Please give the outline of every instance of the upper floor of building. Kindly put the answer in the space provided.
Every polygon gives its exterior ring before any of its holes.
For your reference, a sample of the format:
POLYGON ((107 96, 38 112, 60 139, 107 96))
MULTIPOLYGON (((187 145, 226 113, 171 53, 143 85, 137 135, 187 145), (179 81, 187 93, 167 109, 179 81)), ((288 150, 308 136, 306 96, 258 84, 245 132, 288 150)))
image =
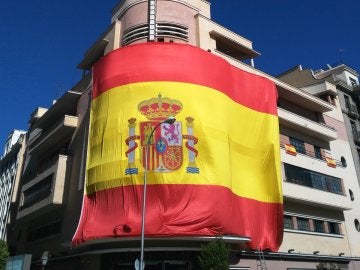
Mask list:
POLYGON ((349 117, 356 119, 359 117, 358 109, 359 103, 359 93, 360 89, 358 72, 345 64, 340 64, 335 66, 327 65, 326 68, 314 71, 310 69, 305 69, 300 65, 297 66, 279 75, 278 78, 286 82, 307 92, 317 96, 322 99, 333 104, 335 96, 339 96, 338 99, 339 104, 344 113, 348 114, 349 117))
MULTIPOLYGON (((86 100, 83 104, 82 96, 88 96, 84 94, 90 83, 90 76, 86 76, 70 90, 65 93, 48 108, 37 108, 30 116, 26 148, 24 159, 24 165, 22 173, 17 218, 23 218, 31 214, 38 215, 38 214, 51 211, 66 204, 65 198, 73 161, 74 139, 81 123, 88 110, 88 105, 86 100)), ((83 138, 80 147, 85 144, 86 138, 83 138)))
POLYGON ((19 142, 19 140, 23 140, 24 136, 25 133, 26 135, 26 131, 20 130, 13 130, 9 135, 7 139, 5 144, 3 157, 8 153, 10 152, 13 146, 19 142))
POLYGON ((84 56, 83 60, 79 63, 78 68, 85 70, 89 70, 94 63, 109 52, 120 47, 138 43, 149 42, 169 42, 184 43, 196 46, 209 51, 216 51, 227 55, 232 58, 249 63, 253 63, 252 60, 260 54, 253 49, 252 42, 245 38, 218 24, 211 20, 210 11, 210 2, 202 0, 161 0, 153 1, 131 0, 123 0, 113 9, 111 23, 107 30, 103 33, 87 51, 84 56))
POLYGON ((359 87, 359 73, 355 70, 345 64, 336 64, 332 66, 328 64, 325 68, 322 68, 314 71, 311 69, 305 69, 300 65, 288 70, 277 76, 284 81, 288 82, 297 87, 303 87, 316 84, 323 81, 329 82, 335 85, 341 85, 350 90, 357 91, 359 87))

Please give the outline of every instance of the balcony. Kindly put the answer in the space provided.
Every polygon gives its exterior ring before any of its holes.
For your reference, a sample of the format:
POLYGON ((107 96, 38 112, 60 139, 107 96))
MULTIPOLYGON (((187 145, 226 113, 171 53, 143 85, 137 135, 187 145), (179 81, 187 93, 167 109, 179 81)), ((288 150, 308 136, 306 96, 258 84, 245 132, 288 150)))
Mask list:
MULTIPOLYGON (((326 163, 328 163, 327 157, 320 153, 316 153, 305 149, 305 152, 297 152, 295 157, 292 158, 297 159, 297 162, 308 164, 310 162, 320 162, 316 164, 318 165, 316 166, 321 166, 323 165, 330 166, 326 163), (312 161, 313 159, 318 160, 316 161, 312 161), (311 158, 311 160, 308 159, 311 158)), ((286 153, 285 148, 285 144, 284 142, 280 142, 280 148, 282 149, 281 154, 282 152, 282 160, 288 159, 288 155, 286 153)), ((336 167, 346 167, 346 164, 338 160, 331 158, 335 161, 336 167)))
POLYGON ((241 61, 245 59, 249 59, 254 58, 260 55, 261 54, 257 52, 250 47, 246 46, 238 41, 227 37, 220 32, 215 30, 210 31, 210 36, 215 40, 216 46, 215 50, 230 57, 238 60, 241 61))
POLYGON ((78 122, 78 117, 65 115, 59 120, 54 124, 47 129, 43 130, 36 129, 31 133, 36 132, 38 133, 33 136, 30 133, 31 140, 29 140, 29 153, 33 153, 35 151, 40 152, 47 151, 47 149, 52 148, 60 143, 68 140, 71 136, 77 126, 78 122))
POLYGON ((346 210, 350 210, 351 206, 350 201, 348 197, 344 195, 327 192, 313 188, 296 184, 285 180, 283 183, 283 192, 284 200, 287 201, 295 202, 311 206, 343 211, 346 210))
POLYGON ((357 96, 360 94, 360 85, 356 84, 350 84, 343 80, 338 78, 335 82, 336 85, 342 88, 342 90, 345 90, 348 94, 352 95, 357 96))
POLYGON ((329 175, 330 171, 325 170, 316 164, 312 164, 312 166, 305 167, 300 161, 293 164, 287 163, 283 163, 285 176, 283 184, 283 192, 285 200, 319 207, 330 208, 336 210, 347 210, 351 209, 351 201, 346 195, 346 190, 344 186, 343 179, 329 175))
POLYGON ((280 125, 285 126, 301 133, 309 135, 313 137, 328 141, 337 140, 337 133, 334 128, 321 123, 315 122, 306 118, 290 112, 281 108, 278 108, 278 113, 280 125))
POLYGON ((347 109, 347 113, 349 117, 357 119, 359 116, 358 111, 356 105, 352 104, 346 104, 347 109))
POLYGON ((326 93, 330 95, 337 96, 337 93, 336 86, 329 82, 326 81, 318 83, 308 86, 304 87, 301 87, 301 90, 307 91, 306 92, 316 96, 319 96, 326 93))
POLYGON ((53 210, 53 209, 62 205, 63 203, 65 181, 67 169, 67 164, 69 157, 65 155, 58 155, 53 157, 50 161, 42 166, 37 175, 31 180, 23 186, 21 191, 22 199, 17 217, 19 219, 34 213, 42 213, 53 210))

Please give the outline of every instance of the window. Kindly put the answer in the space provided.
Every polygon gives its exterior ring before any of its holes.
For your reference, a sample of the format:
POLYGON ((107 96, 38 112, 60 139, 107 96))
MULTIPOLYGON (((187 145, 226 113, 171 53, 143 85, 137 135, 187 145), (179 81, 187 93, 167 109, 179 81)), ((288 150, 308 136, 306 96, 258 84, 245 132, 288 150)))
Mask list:
POLYGON ((356 125, 357 124, 353 121, 350 121, 352 132, 354 138, 358 138, 358 131, 356 125))
POLYGON ((311 187, 312 186, 310 176, 309 178, 309 173, 307 173, 305 169, 291 165, 285 163, 284 165, 286 178, 288 182, 294 183, 299 185, 311 187))
POLYGON ((328 229, 330 234, 340 234, 339 224, 334 222, 328 222, 328 229))
POLYGON ((125 30, 123 36, 123 45, 127 45, 130 43, 140 39, 146 39, 149 33, 148 25, 146 24, 140 24, 133 27, 131 27, 125 30))
POLYGON ((351 201, 354 201, 355 197, 354 199, 354 195, 351 189, 349 189, 349 193, 351 201))
POLYGON ((321 175, 316 173, 314 173, 310 175, 312 182, 312 187, 316 188, 317 189, 324 190, 327 188, 323 185, 325 184, 323 180, 321 175))
POLYGON ((324 221, 318 220, 313 220, 314 227, 314 231, 317 232, 321 233, 325 233, 324 221))
POLYGON ((344 97, 346 109, 350 110, 350 100, 349 96, 345 95, 344 96, 344 97))
POLYGON ((341 159, 341 163, 343 167, 347 167, 347 163, 345 158, 342 156, 341 159))
POLYGON ((51 193, 53 174, 51 174, 44 179, 39 182, 28 189, 24 191, 24 202, 21 208, 25 208, 30 206, 48 197, 51 193))
POLYGON ((304 141, 294 138, 290 137, 289 140, 290 138, 290 144, 294 146, 296 149, 298 153, 302 153, 304 154, 306 153, 304 141))
POLYGON ((287 229, 294 229, 294 225, 292 216, 289 216, 285 215, 284 218, 284 228, 287 229))
MULTIPOLYGON (((295 229, 295 228, 299 231, 307 232, 311 232, 325 234, 330 234, 341 235, 341 222, 333 221, 320 220, 315 217, 303 217, 295 215, 293 216, 290 214, 286 214, 284 217, 284 229, 295 229), (297 227, 293 226, 297 223, 297 227)), ((355 220, 355 227, 358 226, 360 232, 360 222, 357 220, 355 220)))
POLYGON ((358 232, 360 232, 360 223, 358 219, 355 219, 354 222, 355 227, 358 232))
POLYGON ((297 219, 298 229, 304 231, 310 231, 310 226, 309 219, 303 218, 298 217, 297 219))
POLYGON ((327 176, 325 177, 326 181, 326 190, 333 193, 339 194, 343 194, 340 179, 336 179, 335 177, 327 176))
POLYGON ((353 87, 357 85, 357 81, 353 78, 349 78, 349 80, 352 87, 353 85, 353 87))
POLYGON ((321 148, 315 145, 314 146, 314 152, 315 156, 317 159, 321 159, 322 161, 323 157, 321 152, 321 148))
POLYGON ((288 182, 317 189, 338 194, 344 194, 342 187, 342 183, 340 178, 338 178, 316 172, 288 164, 284 163, 284 167, 285 171, 286 179, 288 182))
POLYGON ((185 40, 188 40, 188 28, 187 26, 174 23, 166 22, 158 22, 157 25, 157 30, 156 35, 159 37, 168 37, 177 38, 185 40))

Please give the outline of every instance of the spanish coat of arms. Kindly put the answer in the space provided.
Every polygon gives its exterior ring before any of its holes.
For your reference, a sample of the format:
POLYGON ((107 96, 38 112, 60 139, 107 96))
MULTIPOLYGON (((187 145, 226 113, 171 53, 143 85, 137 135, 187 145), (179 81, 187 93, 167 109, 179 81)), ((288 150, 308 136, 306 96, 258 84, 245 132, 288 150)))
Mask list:
POLYGON ((199 169, 196 165, 195 160, 199 152, 193 146, 199 141, 193 134, 194 118, 190 117, 186 117, 187 134, 182 134, 182 122, 176 120, 173 124, 169 124, 164 121, 170 117, 175 117, 182 109, 182 105, 180 101, 164 98, 159 93, 158 98, 154 98, 140 102, 138 106, 139 112, 146 117, 148 121, 140 122, 140 135, 135 135, 135 129, 137 125, 135 117, 128 120, 129 132, 129 137, 125 140, 128 147, 126 154, 128 158, 128 167, 125 172, 127 174, 138 174, 138 169, 135 164, 135 151, 139 145, 136 141, 140 139, 140 157, 142 166, 148 171, 159 172, 170 172, 178 170, 182 166, 183 160, 183 140, 186 140, 185 145, 188 151, 188 155, 189 163, 187 167, 187 173, 199 173, 199 169))

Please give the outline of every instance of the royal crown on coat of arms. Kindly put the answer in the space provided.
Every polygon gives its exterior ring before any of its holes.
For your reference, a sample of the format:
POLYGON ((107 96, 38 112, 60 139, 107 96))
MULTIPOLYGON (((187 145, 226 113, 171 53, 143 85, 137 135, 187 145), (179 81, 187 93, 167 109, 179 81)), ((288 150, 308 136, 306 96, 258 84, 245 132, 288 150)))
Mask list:
POLYGON ((137 125, 135 117, 128 120, 129 132, 129 137, 125 140, 128 147, 126 154, 128 158, 128 167, 125 172, 127 174, 138 174, 138 169, 135 164, 135 151, 139 146, 136 141, 140 139, 140 157, 142 166, 148 171, 159 172, 170 172, 178 170, 182 166, 183 160, 183 140, 186 140, 185 146, 188 151, 189 164, 187 167, 187 173, 199 173, 199 169, 196 165, 195 160, 199 152, 193 147, 199 141, 193 134, 194 118, 190 117, 185 117, 188 134, 182 135, 182 122, 176 121, 172 124, 164 123, 164 121, 170 117, 174 117, 183 110, 182 104, 180 101, 168 98, 163 98, 160 93, 157 98, 153 98, 140 102, 138 106, 139 112, 146 117, 149 121, 140 122, 140 135, 135 135, 135 129, 137 125))

